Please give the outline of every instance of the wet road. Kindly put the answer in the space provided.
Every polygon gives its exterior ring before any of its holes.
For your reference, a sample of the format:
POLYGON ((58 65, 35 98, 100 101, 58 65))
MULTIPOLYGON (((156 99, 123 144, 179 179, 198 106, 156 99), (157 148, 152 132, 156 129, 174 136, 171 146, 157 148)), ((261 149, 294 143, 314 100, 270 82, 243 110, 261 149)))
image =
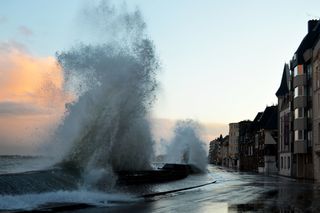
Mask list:
MULTIPOLYGON (((182 186, 200 185, 213 179, 216 183, 195 189, 172 193, 147 199, 142 199, 136 202, 130 203, 116 204, 114 207, 81 209, 75 212, 90 212, 94 213, 103 212, 195 212, 274 212, 320 212, 320 186, 311 182, 302 181, 276 176, 265 176, 254 173, 246 173, 229 170, 213 166, 209 166, 207 170, 211 171, 206 175, 201 175, 193 176, 179 182, 156 186, 154 191, 168 189, 171 187, 182 186)), ((142 191, 138 190, 132 193, 139 195, 142 191)))

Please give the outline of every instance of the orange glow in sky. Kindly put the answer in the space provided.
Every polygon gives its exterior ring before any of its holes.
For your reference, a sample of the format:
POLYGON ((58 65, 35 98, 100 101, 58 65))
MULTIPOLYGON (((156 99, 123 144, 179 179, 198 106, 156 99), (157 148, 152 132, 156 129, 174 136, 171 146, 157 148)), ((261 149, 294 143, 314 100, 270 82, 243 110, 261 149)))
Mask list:
POLYGON ((5 148, 0 150, 0 154, 12 153, 13 152, 17 154, 31 151, 34 145, 43 142, 53 131, 63 116, 65 109, 65 103, 72 101, 71 96, 64 92, 63 87, 63 73, 56 61, 54 57, 37 57, 33 56, 26 51, 13 45, 8 45, 4 48, 0 48, 0 145, 5 148))
POLYGON ((34 57, 16 48, 13 48, 8 51, 0 51, 0 98, 1 102, 5 101, 14 102, 24 102, 36 104, 43 107, 52 107, 52 104, 56 104, 66 98, 62 92, 61 94, 63 83, 63 76, 61 70, 53 57, 40 58, 34 57))

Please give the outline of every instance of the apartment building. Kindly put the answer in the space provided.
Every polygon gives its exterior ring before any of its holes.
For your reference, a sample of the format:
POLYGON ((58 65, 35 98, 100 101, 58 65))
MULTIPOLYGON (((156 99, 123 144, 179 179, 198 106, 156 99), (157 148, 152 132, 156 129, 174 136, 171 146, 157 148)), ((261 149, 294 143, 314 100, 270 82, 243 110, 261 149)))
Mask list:
POLYGON ((254 138, 254 120, 253 122, 249 121, 242 121, 240 122, 239 123, 239 148, 240 166, 240 170, 247 171, 257 171, 257 164, 255 147, 254 138))
POLYGON ((277 155, 278 125, 278 106, 267 106, 260 118, 258 119, 259 130, 256 132, 255 137, 258 143, 257 150, 258 171, 261 173, 270 174, 274 174, 278 172, 277 165, 278 158, 277 155))
POLYGON ((229 165, 229 157, 228 153, 229 147, 229 137, 228 135, 224 137, 221 141, 221 152, 222 162, 222 166, 228 167, 229 165))
MULTIPOLYGON (((313 126, 312 130, 313 134, 313 149, 314 171, 314 178, 316 181, 320 181, 320 40, 318 35, 317 41, 314 46, 312 54, 312 68, 313 72, 312 75, 313 95, 312 93, 313 101, 313 123, 312 121, 313 126)), ((318 24, 319 26, 319 21, 318 24)))
POLYGON ((223 147, 224 143, 224 139, 221 134, 220 137, 217 138, 211 141, 209 145, 209 149, 208 162, 212 164, 221 165, 223 165, 223 158, 227 155, 225 149, 227 148, 223 147))
POLYGON ((292 84, 290 73, 289 65, 285 63, 284 67, 280 86, 275 95, 278 97, 278 118, 279 116, 278 123, 278 157, 279 161, 278 166, 280 175, 289 176, 293 175, 292 171, 293 145, 293 136, 292 131, 293 121, 292 117, 291 106, 293 98, 291 86, 292 84))
POLYGON ((230 123, 229 126, 229 138, 228 149, 229 163, 229 167, 234 168, 239 168, 239 142, 239 123, 230 123))
POLYGON ((290 62, 291 75, 293 75, 293 89, 294 93, 292 109, 294 113, 293 126, 294 137, 293 156, 294 175, 299 178, 314 179, 314 173, 313 156, 314 152, 313 145, 313 127, 314 129, 313 120, 313 107, 318 111, 319 104, 314 103, 313 76, 313 50, 320 34, 320 29, 319 20, 310 20, 308 23, 308 32, 302 41, 290 62))

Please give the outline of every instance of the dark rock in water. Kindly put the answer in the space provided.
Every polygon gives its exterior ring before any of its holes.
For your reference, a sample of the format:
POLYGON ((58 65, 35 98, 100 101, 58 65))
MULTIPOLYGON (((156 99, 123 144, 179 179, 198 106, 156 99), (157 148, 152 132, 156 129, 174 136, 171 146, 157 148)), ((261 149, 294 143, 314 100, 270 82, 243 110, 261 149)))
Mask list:
POLYGON ((175 180, 182 179, 188 176, 189 174, 194 173, 193 168, 192 166, 184 164, 165 164, 163 167, 155 170, 135 171, 119 171, 117 172, 118 178, 117 183, 120 184, 137 184, 154 183, 171 181, 175 180))

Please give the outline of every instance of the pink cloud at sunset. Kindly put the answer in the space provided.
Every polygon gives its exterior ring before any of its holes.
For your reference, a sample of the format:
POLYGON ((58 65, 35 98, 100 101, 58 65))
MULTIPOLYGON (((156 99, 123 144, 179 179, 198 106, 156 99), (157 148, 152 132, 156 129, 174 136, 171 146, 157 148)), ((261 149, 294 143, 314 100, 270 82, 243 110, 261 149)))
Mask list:
POLYGON ((54 129, 63 115, 65 108, 65 103, 71 100, 71 96, 65 93, 63 89, 63 74, 54 57, 36 57, 30 54, 19 45, 15 43, 2 43, 0 46, 0 145, 8 148, 0 152, 10 152, 10 146, 14 147, 15 152, 19 153, 18 147, 24 147, 36 143, 40 143, 44 138, 46 134, 49 134, 49 129, 54 129))

